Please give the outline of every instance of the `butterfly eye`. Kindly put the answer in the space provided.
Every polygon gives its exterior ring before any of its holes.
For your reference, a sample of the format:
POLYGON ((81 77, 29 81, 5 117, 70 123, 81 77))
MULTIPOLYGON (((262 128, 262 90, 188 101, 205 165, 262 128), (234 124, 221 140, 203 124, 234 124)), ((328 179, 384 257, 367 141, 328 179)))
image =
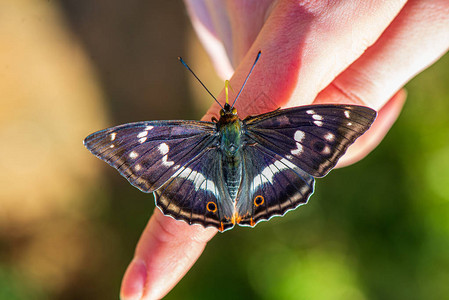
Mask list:
POLYGON ((206 207, 208 211, 209 211, 213 213, 215 213, 217 211, 217 207, 215 203, 213 202, 208 202, 206 207))
POLYGON ((255 197, 254 200, 254 205, 257 207, 263 204, 264 203, 264 199, 263 196, 259 195, 255 197))
POLYGON ((232 113, 233 115, 237 115, 237 109, 236 108, 232 108, 231 114, 232 113))

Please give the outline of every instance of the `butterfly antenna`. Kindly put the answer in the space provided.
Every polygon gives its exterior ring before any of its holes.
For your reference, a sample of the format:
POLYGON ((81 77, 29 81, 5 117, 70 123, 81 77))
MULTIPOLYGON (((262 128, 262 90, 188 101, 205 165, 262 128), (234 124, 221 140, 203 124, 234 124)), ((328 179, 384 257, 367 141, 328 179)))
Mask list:
POLYGON ((256 64, 260 57, 261 53, 261 51, 259 51, 253 64, 243 84, 232 105, 231 108, 234 107, 235 104, 243 89, 246 84, 246 83, 254 68, 256 64))
POLYGON ((223 107, 218 101, 215 97, 202 82, 193 71, 182 58, 183 57, 178 57, 178 59, 193 75, 203 87, 210 95, 220 106, 223 110, 223 107))

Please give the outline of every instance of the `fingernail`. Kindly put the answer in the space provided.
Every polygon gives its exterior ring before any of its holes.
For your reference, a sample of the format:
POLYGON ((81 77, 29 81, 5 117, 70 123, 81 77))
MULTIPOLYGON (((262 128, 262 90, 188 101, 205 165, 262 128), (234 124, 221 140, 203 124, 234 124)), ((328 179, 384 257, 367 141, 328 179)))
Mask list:
POLYGON ((147 276, 147 270, 146 265, 144 261, 138 258, 134 258, 128 267, 125 273, 122 283, 120 295, 120 300, 133 300, 142 298, 144 288, 147 276))

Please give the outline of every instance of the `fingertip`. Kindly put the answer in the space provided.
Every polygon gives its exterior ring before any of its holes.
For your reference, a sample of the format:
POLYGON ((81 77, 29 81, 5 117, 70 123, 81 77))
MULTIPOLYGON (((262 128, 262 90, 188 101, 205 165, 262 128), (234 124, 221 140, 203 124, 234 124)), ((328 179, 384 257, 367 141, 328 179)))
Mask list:
POLYGON ((133 261, 129 265, 123 279, 122 284, 120 297, 124 300, 135 299, 160 299, 166 295, 188 271, 196 261, 201 254, 207 242, 217 233, 217 229, 213 228, 204 228, 199 225, 189 225, 182 221, 178 221, 170 217, 164 216, 159 209, 155 209, 153 214, 148 224, 142 234, 138 243, 133 261))
POLYGON ((123 278, 121 287, 120 296, 120 300, 134 300, 141 299, 143 294, 144 289, 147 276, 147 270, 146 265, 144 261, 138 258, 134 258, 128 267, 123 278))

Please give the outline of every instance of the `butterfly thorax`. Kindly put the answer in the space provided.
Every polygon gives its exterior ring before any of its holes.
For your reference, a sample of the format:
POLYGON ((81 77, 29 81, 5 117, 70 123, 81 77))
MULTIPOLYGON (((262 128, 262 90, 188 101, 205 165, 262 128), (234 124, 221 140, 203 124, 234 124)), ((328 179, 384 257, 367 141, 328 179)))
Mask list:
POLYGON ((225 114, 219 120, 217 124, 218 129, 220 136, 220 148, 224 155, 229 156, 234 156, 239 150, 241 146, 242 141, 241 140, 242 135, 241 133, 242 123, 239 119, 237 115, 225 114))
POLYGON ((240 186, 242 175, 242 164, 240 151, 242 144, 242 122, 238 117, 235 109, 225 105, 224 109, 220 113, 221 117, 217 123, 217 127, 220 134, 220 149, 222 153, 222 167, 225 183, 232 199, 236 198, 238 190, 240 186))

